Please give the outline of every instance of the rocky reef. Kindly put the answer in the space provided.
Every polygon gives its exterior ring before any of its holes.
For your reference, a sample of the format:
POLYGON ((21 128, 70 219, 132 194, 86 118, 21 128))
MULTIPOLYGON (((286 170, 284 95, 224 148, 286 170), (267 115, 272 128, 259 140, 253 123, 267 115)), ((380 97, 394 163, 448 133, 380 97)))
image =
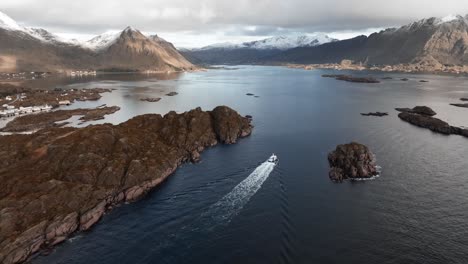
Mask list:
POLYGON ((458 103, 452 103, 454 104, 450 104, 450 105, 458 107, 467 108, 468 108, 468 103, 460 103, 462 104, 458 103))
POLYGON ((394 109, 400 112, 404 112, 409 113, 422 115, 429 116, 435 116, 437 113, 435 111, 430 108, 426 106, 417 106, 411 109, 409 108, 396 108, 394 109))
POLYGON ((380 81, 372 77, 356 77, 348 75, 338 74, 325 74, 321 76, 327 78, 334 78, 337 80, 345 81, 349 82, 364 83, 380 83, 380 81))
POLYGON ((361 113, 362 116, 375 116, 379 117, 388 116, 388 113, 386 112, 371 112, 367 113, 361 113))
POLYGON ((347 179, 354 179, 371 178, 378 175, 375 156, 368 147, 359 143, 353 142, 348 144, 338 145, 335 150, 328 154, 328 159, 330 167, 329 177, 332 181, 340 183, 347 179))
POLYGON ((0 263, 7 264, 24 262, 34 253, 51 247, 63 241, 74 232, 88 229, 98 222, 105 212, 117 204, 138 199, 166 179, 181 163, 199 160, 201 151, 218 143, 233 144, 240 138, 251 134, 252 126, 249 119, 241 116, 235 111, 225 106, 220 106, 211 111, 203 111, 199 108, 180 114, 170 112, 163 116, 156 114, 149 114, 138 116, 118 125, 106 124, 89 126, 84 128, 50 128, 41 130, 33 134, 1 136, 0 141, 0 202, 0 263))
POLYGON ((426 128, 434 132, 447 135, 453 134, 468 137, 468 129, 466 129, 449 125, 448 123, 437 118, 433 117, 436 113, 430 108, 425 106, 424 107, 420 106, 412 109, 404 108, 397 108, 397 110, 401 112, 398 116, 400 119, 414 125, 419 127, 426 128))
POLYGON ((153 102, 158 102, 162 99, 159 97, 144 97, 146 98, 141 98, 140 101, 153 102))

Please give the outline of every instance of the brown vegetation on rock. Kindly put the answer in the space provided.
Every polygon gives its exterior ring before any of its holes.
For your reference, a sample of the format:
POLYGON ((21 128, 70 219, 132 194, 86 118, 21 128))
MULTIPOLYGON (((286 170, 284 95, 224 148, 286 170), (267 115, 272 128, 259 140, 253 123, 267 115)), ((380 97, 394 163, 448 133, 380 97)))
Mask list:
POLYGON ((13 120, 8 123, 4 128, 0 129, 1 132, 20 132, 33 131, 46 128, 57 127, 64 125, 65 124, 58 124, 55 122, 63 121, 77 115, 83 115, 80 119, 84 122, 98 120, 103 119, 105 115, 108 115, 116 112, 120 110, 120 107, 114 106, 110 107, 102 107, 91 109, 84 109, 60 110, 27 115, 17 117, 13 120))
POLYGON ((156 114, 148 114, 135 117, 119 125, 108 124, 89 126, 85 128, 54 128, 41 130, 33 134, 4 136, 0 136, 0 181, 3 185, 0 189, 0 263, 8 264, 23 262, 32 254, 43 248, 55 245, 75 231, 88 229, 98 221, 109 207, 125 201, 133 201, 141 197, 175 171, 181 163, 199 159, 199 153, 207 147, 214 146, 219 142, 234 143, 240 137, 248 136, 252 130, 251 122, 228 107, 222 106, 210 111, 203 111, 199 108, 182 114, 171 112, 163 116, 156 114))

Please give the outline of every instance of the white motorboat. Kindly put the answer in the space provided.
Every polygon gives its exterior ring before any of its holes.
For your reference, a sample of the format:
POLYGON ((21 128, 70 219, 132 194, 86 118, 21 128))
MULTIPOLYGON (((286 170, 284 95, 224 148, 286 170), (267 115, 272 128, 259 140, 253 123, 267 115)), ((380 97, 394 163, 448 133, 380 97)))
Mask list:
POLYGON ((272 155, 268 160, 268 162, 277 164, 279 160, 277 156, 273 153, 272 155))

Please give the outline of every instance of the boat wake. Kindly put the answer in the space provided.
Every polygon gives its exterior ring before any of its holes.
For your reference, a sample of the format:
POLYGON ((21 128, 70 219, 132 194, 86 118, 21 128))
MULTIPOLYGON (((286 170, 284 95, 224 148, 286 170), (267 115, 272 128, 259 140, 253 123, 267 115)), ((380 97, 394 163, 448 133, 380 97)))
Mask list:
POLYGON ((203 215, 204 217, 208 217, 215 221, 211 224, 226 224, 230 222, 233 217, 239 213, 242 209, 262 186, 276 166, 277 160, 276 155, 273 163, 271 158, 260 165, 249 175, 249 176, 236 186, 226 195, 217 202, 208 208, 208 209, 203 215))

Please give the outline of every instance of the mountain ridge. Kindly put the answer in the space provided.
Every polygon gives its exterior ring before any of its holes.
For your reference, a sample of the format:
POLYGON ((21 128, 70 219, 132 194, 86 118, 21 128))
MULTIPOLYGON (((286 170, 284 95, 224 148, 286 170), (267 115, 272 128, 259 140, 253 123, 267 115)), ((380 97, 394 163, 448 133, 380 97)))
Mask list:
POLYGON ((44 29, 23 27, 6 15, 0 12, 0 37, 2 41, 0 45, 0 69, 7 72, 30 71, 69 72, 71 71, 87 69, 98 70, 127 71, 180 71, 197 69, 194 65, 183 57, 172 44, 158 37, 146 36, 138 30, 131 27, 128 27, 121 31, 99 35, 84 43, 65 40, 44 29))

